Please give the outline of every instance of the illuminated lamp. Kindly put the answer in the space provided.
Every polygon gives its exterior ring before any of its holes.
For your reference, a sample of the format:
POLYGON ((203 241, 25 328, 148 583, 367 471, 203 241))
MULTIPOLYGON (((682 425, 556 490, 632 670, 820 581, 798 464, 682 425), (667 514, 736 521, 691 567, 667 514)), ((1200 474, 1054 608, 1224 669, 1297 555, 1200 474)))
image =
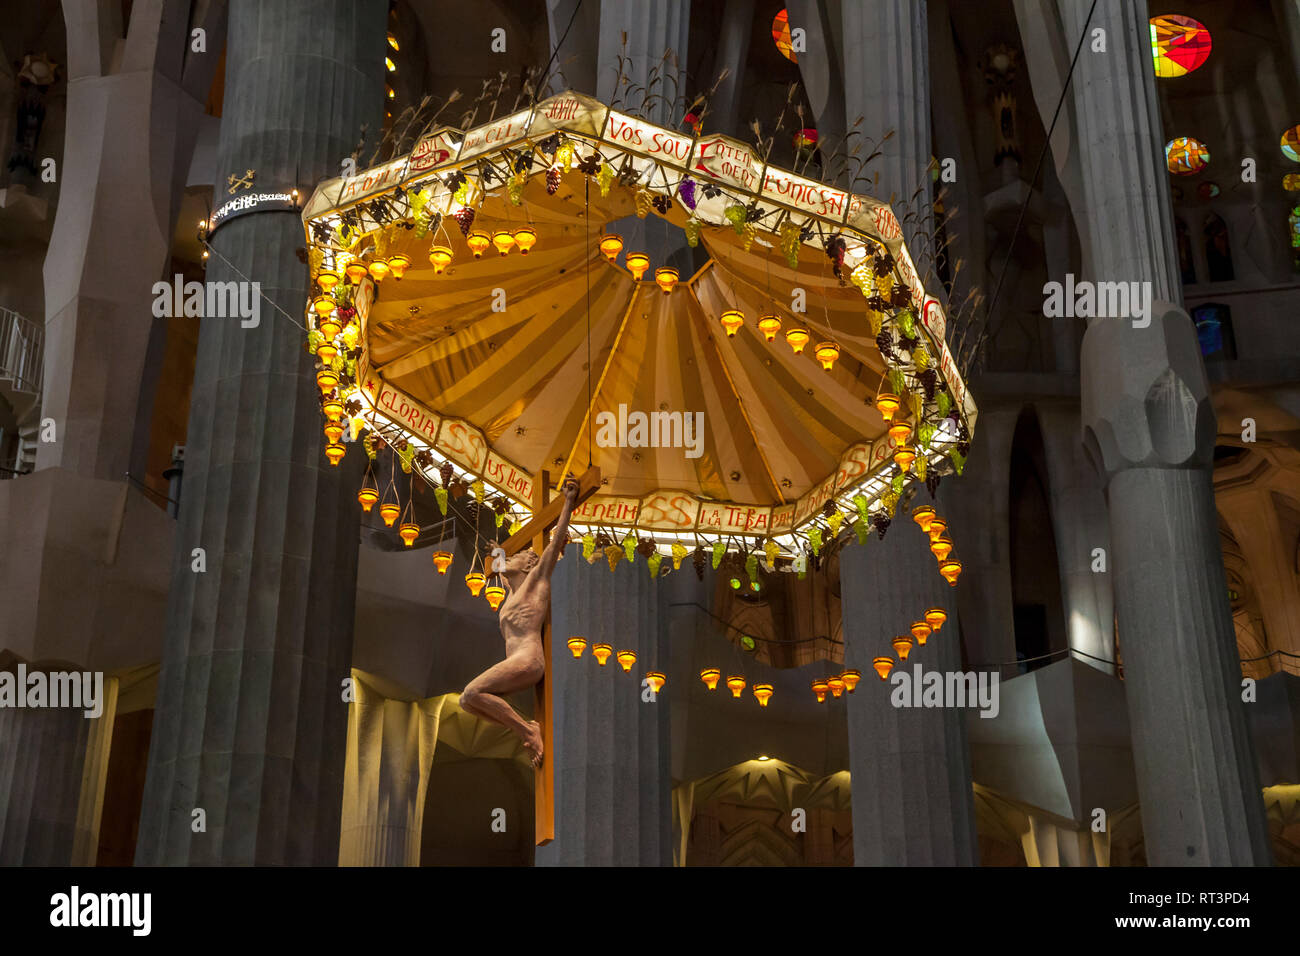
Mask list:
POLYGON ((796 354, 800 354, 810 339, 808 332, 804 328, 796 327, 787 331, 785 337, 787 342, 796 354))
POLYGON ((900 635, 894 638, 891 643, 900 661, 906 660, 912 648, 912 642, 910 637, 900 635))
POLYGON ((346 449, 342 444, 336 443, 332 443, 327 446, 325 453, 332 466, 337 466, 345 454, 346 449))
POLYGON ((622 237, 617 234, 609 234, 602 237, 599 243, 599 248, 601 252, 610 262, 614 262, 621 251, 623 247, 622 237))
POLYGON ((391 31, 387 35, 387 41, 390 47, 395 51, 399 51, 400 49, 397 39, 391 31))
POLYGON ((738 310, 726 310, 722 313, 719 320, 725 331, 728 337, 734 337, 744 322, 743 314, 738 310))
POLYGON ((942 563, 949 555, 953 549, 953 544, 950 539, 945 536, 941 536, 931 540, 930 549, 938 561, 942 563))
POLYGON ((316 297, 313 301, 313 307, 316 312, 322 319, 335 311, 336 305, 335 301, 331 295, 322 295, 316 297))
POLYGON ((930 522, 926 530, 932 541, 940 537, 947 528, 947 524, 946 520, 936 515, 930 522))
POLYGON ((836 343, 830 342, 823 342, 818 345, 815 350, 815 357, 821 363, 824 370, 831 371, 840 354, 840 348, 836 343))
POLYGON ((491 243, 491 241, 485 233, 479 232, 473 232, 468 237, 466 241, 475 258, 481 258, 483 254, 491 243))
POLYGON ((400 253, 393 256, 388 259, 388 266, 395 279, 399 281, 403 278, 405 272, 410 264, 410 260, 409 256, 400 253))
POLYGON ((600 666, 605 666, 613 651, 611 645, 604 643, 593 644, 592 651, 593 655, 597 660, 600 666))
POLYGON ((322 411, 330 421, 340 421, 344 410, 341 400, 336 397, 326 397, 322 403, 322 411))
POLYGON ((614 657, 623 669, 625 673, 629 672, 636 660, 636 655, 634 651, 630 650, 620 650, 614 657))
POLYGON ((518 247, 522 255, 527 255, 532 247, 537 243, 537 234, 535 230, 530 227, 524 227, 515 231, 513 236, 515 243, 518 247))
POLYGON ((659 672, 647 672, 645 679, 654 693, 657 694, 663 687, 666 683, 666 676, 659 672))
POLYGON ((833 697, 837 699, 842 696, 846 685, 840 676, 836 675, 828 678, 827 683, 833 697))
POLYGON ((647 270, 649 266, 649 258, 647 254, 637 252, 628 254, 625 261, 628 268, 636 281, 640 281, 647 270))
POLYGON ((342 331, 342 326, 337 317, 338 316, 322 316, 318 323, 318 328, 325 340, 330 341, 342 331))
POLYGON ((364 263, 357 260, 352 260, 345 268, 345 273, 347 277, 353 285, 357 285, 367 274, 367 269, 364 263))
POLYGON ((567 642, 567 646, 575 659, 580 659, 587 645, 586 639, 578 636, 573 636, 567 642))
POLYGON ((932 632, 932 628, 925 620, 913 622, 910 629, 913 636, 918 646, 924 646, 932 632))
POLYGON ((734 675, 727 678, 726 685, 732 693, 733 698, 739 699, 741 696, 746 685, 745 677, 734 675))
POLYGON ((386 69, 390 72, 396 72, 396 65, 390 57, 385 57, 385 61, 386 69))
POLYGON ((908 423, 899 421, 891 424, 888 433, 890 437, 896 445, 901 446, 906 445, 912 433, 912 426, 908 423))
POLYGON ((878 657, 873 659, 873 667, 883 682, 887 679, 893 667, 893 659, 886 657, 878 657))
POLYGON ((766 707, 773 694, 773 685, 764 683, 754 685, 752 692, 762 707, 766 707))
POLYGON ((700 672, 700 677, 707 689, 711 691, 715 690, 720 679, 720 670, 717 668, 706 668, 700 672))
POLYGON ((901 446, 896 448, 893 455, 893 459, 903 473, 907 473, 916 457, 914 450, 909 446, 901 446))
POLYGON ((945 579, 949 582, 950 586, 955 586, 963 566, 960 561, 955 558, 948 558, 941 563, 940 568, 940 572, 945 579))
POLYGON ((845 671, 841 674, 841 678, 844 682, 845 688, 849 693, 853 693, 861 678, 860 672, 855 669, 850 669, 845 671))
POLYGON ((506 256, 514 246, 515 242, 514 237, 510 232, 503 230, 498 230, 492 236, 491 241, 498 251, 501 256, 506 256))
POLYGON ((328 392, 336 388, 339 382, 337 373, 332 368, 326 368, 318 372, 316 377, 317 383, 323 392, 328 392))
POLYGON ((478 597, 483 588, 485 581, 485 576, 483 572, 479 571, 470 571, 465 577, 465 581, 473 596, 478 597))
POLYGON ((362 486, 357 493, 357 498, 365 513, 369 513, 379 498, 379 493, 376 485, 368 483, 374 479, 368 472, 362 486))
POLYGON ((453 553, 445 551, 437 551, 432 556, 433 562, 439 575, 445 575, 453 561, 453 553))
POLYGON ((824 703, 829 689, 828 683, 824 680, 819 679, 812 681, 811 687, 817 699, 818 703, 824 703))
POLYGON ((928 533, 931 523, 936 516, 934 507, 927 505, 922 505, 913 510, 912 517, 922 531, 928 533))
POLYGON ((383 502, 380 506, 380 514, 386 526, 391 528, 400 513, 400 506, 395 502, 383 502))
POLYGON ((779 332, 781 328, 781 322, 778 316, 772 315, 767 315, 760 317, 757 324, 758 328, 764 335, 768 342, 774 341, 775 337, 779 332))
POLYGON ((435 245, 430 247, 429 256, 429 261, 433 265, 435 274, 441 274, 452 260, 453 256, 452 250, 449 247, 441 245, 435 245))
POLYGON ((369 275, 377 282, 381 281, 389 274, 390 269, 387 261, 381 258, 376 258, 369 263, 368 270, 369 275))
POLYGON ((900 406, 899 397, 888 391, 882 391, 878 395, 875 403, 876 407, 886 422, 891 421, 894 414, 900 406))
POLYGON ((407 547, 412 547, 419 534, 419 525, 413 522, 404 522, 399 529, 399 535, 407 547))
POLYGON ((944 609, 938 607, 929 609, 925 613, 925 620, 931 627, 933 632, 937 632, 946 621, 947 615, 944 609))
POLYGON ((330 269, 326 269, 317 274, 317 282, 320 288, 327 294, 340 282, 341 278, 338 272, 330 269))
POLYGON ((665 294, 670 294, 678 281, 679 275, 676 269, 669 267, 661 267, 655 270, 655 282, 665 294))
POLYGON ((344 428, 341 422, 327 422, 324 427, 324 433, 330 443, 340 443, 344 428))
POLYGON ((497 611, 505 596, 505 588, 499 585, 490 585, 485 588, 484 595, 492 610, 497 611))

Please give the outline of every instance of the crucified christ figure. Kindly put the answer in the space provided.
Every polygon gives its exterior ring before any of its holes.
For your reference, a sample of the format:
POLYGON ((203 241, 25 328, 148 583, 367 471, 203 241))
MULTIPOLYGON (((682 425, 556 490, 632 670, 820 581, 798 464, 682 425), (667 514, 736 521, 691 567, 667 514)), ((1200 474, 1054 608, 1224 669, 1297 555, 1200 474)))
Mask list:
POLYGON ((504 576, 508 593, 498 615, 506 652, 505 659, 489 668, 469 683, 459 698, 461 707, 468 712, 506 727, 519 737, 537 768, 543 760, 542 732, 537 721, 524 720, 501 695, 519 691, 536 685, 545 672, 542 638, 542 628, 549 609, 551 575, 561 550, 567 544, 569 519, 579 491, 578 482, 570 476, 562 486, 564 503, 550 540, 540 558, 534 549, 523 550, 507 559, 504 576))

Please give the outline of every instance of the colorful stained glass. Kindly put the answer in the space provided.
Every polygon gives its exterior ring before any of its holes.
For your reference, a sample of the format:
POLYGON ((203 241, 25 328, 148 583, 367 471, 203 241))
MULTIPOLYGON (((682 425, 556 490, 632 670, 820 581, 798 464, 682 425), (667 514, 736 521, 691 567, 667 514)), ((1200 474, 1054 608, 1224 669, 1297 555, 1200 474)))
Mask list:
POLYGON ((1280 144, 1283 154, 1289 159, 1294 162, 1300 162, 1300 124, 1285 131, 1281 138, 1280 144))
POLYGON ((1170 172, 1177 175, 1190 175, 1201 171, 1209 163, 1210 157, 1207 147, 1192 137, 1177 137, 1166 144, 1166 154, 1167 166, 1170 172))
POLYGON ((1151 18, 1150 23, 1152 49, 1156 76, 1164 78, 1179 77, 1191 72, 1204 64, 1211 52, 1212 42, 1209 30, 1196 20, 1180 15, 1173 14, 1151 18))
POLYGON ((1203 199, 1209 199, 1217 197, 1221 191, 1217 183, 1207 181, 1199 184, 1197 188, 1198 196, 1203 199))
POLYGON ((1300 192, 1300 174, 1292 173, 1288 173, 1283 178, 1282 183, 1284 190, 1292 192, 1300 192))
POLYGON ((787 9, 782 9, 774 18, 772 26, 772 34, 775 45, 785 58, 797 63, 797 56, 792 47, 791 33, 788 20, 788 13, 787 9))

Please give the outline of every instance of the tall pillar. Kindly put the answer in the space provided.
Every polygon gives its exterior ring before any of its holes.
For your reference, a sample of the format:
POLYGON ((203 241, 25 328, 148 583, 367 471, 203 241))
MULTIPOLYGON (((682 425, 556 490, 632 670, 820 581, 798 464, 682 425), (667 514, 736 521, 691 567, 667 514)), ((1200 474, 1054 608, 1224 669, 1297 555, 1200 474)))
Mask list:
POLYGON ((446 696, 425 700, 411 701, 388 699, 353 670, 355 697, 348 712, 347 755, 338 861, 340 866, 419 866, 421 838, 428 781, 437 741, 441 711, 446 696))
MULTIPOLYGON (((186 488, 180 511, 166 634, 137 856, 139 864, 337 864, 347 716, 340 688, 349 675, 359 526, 354 495, 362 454, 354 447, 339 469, 325 462, 319 400, 301 328, 275 311, 302 317, 307 296, 307 270, 295 253, 304 243, 302 224, 294 212, 260 212, 230 220, 215 233, 207 280, 261 282, 261 321, 247 329, 239 319, 205 319, 199 341, 187 439, 186 488), (205 550, 206 571, 192 571, 194 548, 205 550), (206 815, 206 831, 193 832, 193 810, 206 815)), ((219 179, 254 168, 259 185, 309 188, 351 153, 363 123, 377 129, 382 101, 385 5, 381 0, 234 0, 230 5, 226 94, 218 156, 219 179)))
POLYGON ((668 671, 668 644, 660 608, 659 583, 650 578, 643 557, 633 566, 622 560, 612 573, 598 552, 596 565, 587 565, 579 545, 570 545, 553 575, 551 611, 554 736, 552 758, 555 762, 555 840, 536 851, 536 865, 670 866, 673 858, 671 786, 669 763, 669 698, 680 675, 669 675, 670 681, 651 702, 643 700, 642 680, 648 670, 668 671), (629 674, 611 657, 602 668, 589 649, 596 643, 610 643, 615 651, 633 649, 638 657, 629 674), (565 645, 569 636, 585 636, 589 647, 577 661, 565 645))
MULTIPOLYGON (((1085 444, 1107 482, 1115 602, 1124 661, 1134 754, 1148 859, 1152 865, 1238 865, 1270 863, 1271 856, 1253 749, 1239 693, 1239 668, 1218 536, 1211 473, 1215 418, 1195 331, 1180 302, 1167 176, 1163 161, 1161 126, 1150 58, 1147 4, 1112 0, 1097 4, 1092 27, 1106 30, 1108 54, 1081 56, 1073 89, 1081 140, 1090 144, 1081 161, 1093 245, 1094 280, 1146 282, 1153 302, 1148 326, 1123 317, 1091 319, 1081 357, 1082 411, 1085 444)), ((1080 35, 1088 4, 1059 0, 1068 34, 1080 35)))
MULTIPOLYGON (((894 707, 890 699, 895 686, 879 682, 871 665, 875 656, 892 656, 892 637, 903 633, 931 607, 945 607, 950 620, 921 647, 915 647, 908 660, 895 666, 911 674, 918 663, 927 671, 960 671, 961 667, 953 590, 940 575, 927 538, 908 517, 900 513, 884 540, 872 540, 863 546, 849 544, 839 553, 846 667, 859 670, 864 677, 853 695, 846 694, 853 820, 854 860, 855 866, 977 865, 978 854, 970 762, 963 710, 947 707, 894 707)), ((961 529, 954 529, 960 545, 961 529)))

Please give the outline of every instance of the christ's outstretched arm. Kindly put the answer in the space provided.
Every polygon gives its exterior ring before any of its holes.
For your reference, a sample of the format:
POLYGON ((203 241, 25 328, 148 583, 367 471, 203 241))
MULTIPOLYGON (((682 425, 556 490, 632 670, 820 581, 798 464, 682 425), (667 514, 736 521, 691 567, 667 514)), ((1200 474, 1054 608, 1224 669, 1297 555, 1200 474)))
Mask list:
POLYGON ((541 557, 539 573, 549 579, 561 551, 568 544, 568 530, 571 513, 579 491, 578 481, 570 476, 564 481, 561 491, 565 500, 558 520, 547 545, 541 557))

